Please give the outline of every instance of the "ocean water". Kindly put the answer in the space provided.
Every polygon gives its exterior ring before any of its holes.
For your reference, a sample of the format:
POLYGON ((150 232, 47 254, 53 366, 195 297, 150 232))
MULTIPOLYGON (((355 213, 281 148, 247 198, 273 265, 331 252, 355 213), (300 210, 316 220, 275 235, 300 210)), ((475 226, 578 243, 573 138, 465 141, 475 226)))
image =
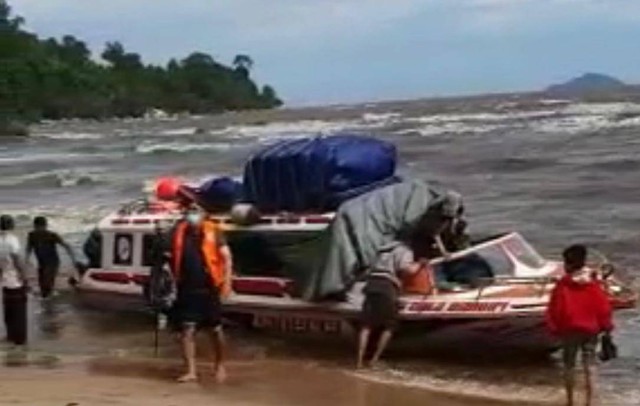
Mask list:
MULTIPOLYGON (((596 103, 511 96, 482 98, 405 102, 224 115, 213 117, 188 117, 157 121, 134 120, 46 123, 34 128, 34 136, 24 140, 9 140, 0 144, 0 211, 17 215, 20 227, 27 227, 33 215, 48 215, 53 227, 78 245, 97 221, 124 201, 138 197, 146 181, 164 175, 180 175, 194 180, 221 173, 239 175, 246 158, 262 147, 278 140, 344 131, 370 133, 393 142, 398 146, 402 173, 445 184, 465 195, 471 232, 483 233, 518 230, 546 256, 557 257, 565 245, 581 241, 605 253, 621 267, 635 287, 640 276, 640 104, 611 101, 596 103)), ((557 369, 552 361, 512 360, 496 361, 419 358, 391 358, 387 369, 357 376, 361 379, 414 388, 420 388, 515 401, 533 397, 543 402, 558 398, 557 369)), ((640 391, 637 386, 640 368, 640 314, 633 310, 619 315, 617 321, 621 358, 603 366, 600 372, 605 404, 616 405, 640 404, 640 391)), ((72 325, 73 306, 65 304, 56 310, 71 333, 48 337, 44 332, 36 333, 41 346, 51 349, 98 351, 90 345, 98 340, 96 331, 72 325)), ((312 359, 327 368, 343 370, 350 365, 350 348, 332 353, 279 350, 288 345, 248 337, 249 345, 265 346, 273 359, 302 364, 312 359)), ((134 323, 105 322, 111 333, 99 339, 113 340, 113 348, 144 346, 134 323)))

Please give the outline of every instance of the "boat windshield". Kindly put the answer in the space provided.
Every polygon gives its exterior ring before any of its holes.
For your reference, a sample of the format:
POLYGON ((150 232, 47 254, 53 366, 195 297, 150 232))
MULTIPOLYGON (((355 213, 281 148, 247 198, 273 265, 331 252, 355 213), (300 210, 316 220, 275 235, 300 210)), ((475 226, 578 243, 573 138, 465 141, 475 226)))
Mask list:
POLYGON ((500 244, 496 243, 473 251, 461 257, 439 263, 433 266, 437 285, 443 289, 449 289, 462 286, 469 287, 477 287, 486 284, 496 277, 512 276, 514 273, 514 265, 500 244))
POLYGON ((504 246, 518 261, 531 268, 540 269, 546 264, 546 262, 535 249, 531 246, 519 235, 515 234, 507 239, 503 242, 504 246))

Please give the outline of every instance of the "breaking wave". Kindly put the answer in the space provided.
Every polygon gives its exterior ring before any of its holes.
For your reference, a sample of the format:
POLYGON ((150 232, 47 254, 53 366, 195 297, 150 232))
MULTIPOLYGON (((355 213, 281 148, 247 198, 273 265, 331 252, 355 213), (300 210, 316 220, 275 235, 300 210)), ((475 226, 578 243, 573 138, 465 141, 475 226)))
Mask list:
POLYGON ((164 130, 158 133, 161 135, 166 136, 179 136, 194 135, 199 129, 195 127, 188 127, 184 128, 180 128, 165 130, 164 130))
POLYGON ((83 171, 73 170, 62 170, 60 171, 46 171, 31 173, 25 175, 11 176, 7 176, 0 179, 0 186, 7 187, 44 187, 63 188, 72 187, 93 186, 104 182, 104 178, 97 173, 83 173, 83 171))
POLYGON ((267 138, 288 138, 313 135, 318 134, 329 134, 351 128, 354 129, 361 128, 360 123, 358 120, 349 121, 302 120, 293 122, 274 122, 262 125, 238 126, 232 126, 216 132, 218 134, 223 134, 239 138, 256 138, 260 140, 267 138))
POLYGON ((369 123, 376 123, 381 122, 386 123, 400 121, 403 116, 401 113, 393 112, 389 112, 385 113, 365 113, 361 116, 363 121, 369 123))
POLYGON ((565 104, 558 103, 558 108, 519 112, 496 113, 492 112, 465 114, 438 114, 404 118, 399 121, 408 125, 404 128, 392 132, 399 135, 416 134, 427 137, 448 134, 487 133, 500 130, 526 129, 539 133, 557 133, 578 134, 618 128, 636 127, 640 126, 640 104, 630 103, 587 103, 565 104))
POLYGON ((72 238, 70 242, 75 243, 80 243, 86 234, 96 226, 97 222, 113 210, 113 208, 106 205, 63 206, 57 205, 42 206, 30 207, 29 209, 9 208, 2 209, 4 213, 14 216, 18 230, 26 230, 30 228, 33 217, 38 216, 45 216, 49 220, 50 228, 65 235, 76 235, 76 239, 72 238))
POLYGON ((443 123, 439 125, 434 124, 413 128, 408 128, 394 131, 394 134, 401 135, 418 135, 424 137, 430 137, 447 134, 487 133, 489 133, 504 128, 508 128, 507 126, 501 125, 477 124, 476 125, 454 122, 449 122, 447 123, 443 123))
POLYGON ((548 119, 535 123, 531 123, 531 127, 534 131, 548 133, 565 133, 574 134, 599 131, 604 130, 640 126, 640 105, 627 103, 609 103, 611 104, 589 105, 572 105, 567 107, 563 112, 562 116, 552 119, 548 119))
POLYGON ((521 112, 490 113, 456 114, 440 114, 406 118, 407 121, 423 124, 432 124, 458 122, 468 122, 472 123, 483 122, 504 122, 518 120, 526 120, 537 119, 554 116, 558 114, 558 110, 537 110, 539 111, 521 112))
POLYGON ((173 142, 167 143, 143 143, 135 147, 135 152, 139 154, 160 154, 183 153, 193 152, 216 151, 222 151, 231 149, 234 145, 231 143, 195 143, 173 142))
MULTIPOLYGON (((96 153, 64 152, 54 152, 50 153, 44 152, 36 152, 29 154, 8 154, 0 157, 0 166, 8 166, 28 164, 50 162, 56 164, 63 163, 65 164, 87 162, 89 163, 94 162, 99 159, 111 159, 121 157, 113 153, 103 152, 96 153)), ((96 148, 97 151, 103 151, 104 148, 96 148)))
POLYGON ((88 133, 80 132, 82 133, 66 132, 59 133, 37 133, 33 136, 39 137, 57 140, 96 140, 104 138, 105 134, 93 133, 88 133))
POLYGON ((70 159, 82 157, 84 156, 84 154, 66 153, 34 153, 29 155, 19 154, 13 154, 5 156, 0 156, 0 165, 6 164, 10 165, 22 163, 38 162, 43 161, 54 161, 70 159))

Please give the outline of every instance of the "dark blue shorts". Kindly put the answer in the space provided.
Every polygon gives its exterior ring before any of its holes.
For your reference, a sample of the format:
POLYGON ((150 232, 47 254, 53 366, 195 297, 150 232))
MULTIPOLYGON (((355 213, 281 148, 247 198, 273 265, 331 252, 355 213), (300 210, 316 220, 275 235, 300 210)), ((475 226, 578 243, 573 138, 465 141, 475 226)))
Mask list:
POLYGON ((220 295, 215 291, 187 292, 179 292, 177 299, 171 311, 170 320, 176 329, 181 329, 187 326, 193 326, 197 328, 218 328, 221 324, 221 308, 220 295))

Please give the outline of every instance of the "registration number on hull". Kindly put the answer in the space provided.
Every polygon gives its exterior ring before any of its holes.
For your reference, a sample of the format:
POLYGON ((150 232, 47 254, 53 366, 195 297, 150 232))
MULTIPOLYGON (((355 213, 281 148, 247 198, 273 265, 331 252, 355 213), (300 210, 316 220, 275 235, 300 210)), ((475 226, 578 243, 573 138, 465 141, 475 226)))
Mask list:
POLYGON ((406 305, 406 310, 410 312, 425 313, 436 313, 440 312, 445 313, 501 313, 506 311, 509 307, 509 302, 413 302, 406 305))
POLYGON ((255 314, 253 321, 253 326, 257 328, 289 333, 308 334, 323 334, 338 335, 343 332, 343 325, 342 321, 338 319, 310 317, 291 315, 255 314))

